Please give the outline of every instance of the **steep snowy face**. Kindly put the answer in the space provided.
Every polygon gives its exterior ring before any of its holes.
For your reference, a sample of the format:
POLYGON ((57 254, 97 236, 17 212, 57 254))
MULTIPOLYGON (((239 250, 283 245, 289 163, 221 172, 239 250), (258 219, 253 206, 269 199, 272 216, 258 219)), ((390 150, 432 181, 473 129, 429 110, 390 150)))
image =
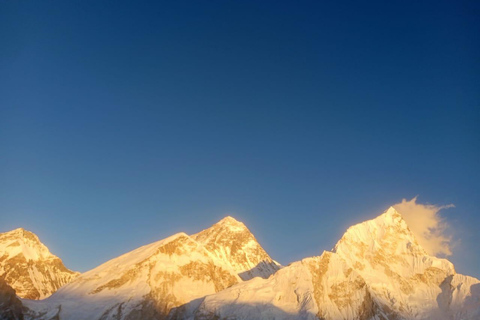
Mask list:
POLYGON ((352 264, 366 276, 370 270, 376 275, 378 270, 381 270, 388 274, 393 273, 403 276, 408 277, 424 272, 426 268, 439 268, 449 275, 454 273, 454 267, 449 261, 429 256, 425 251, 417 242, 414 236, 401 216, 392 206, 385 213, 374 219, 356 225, 348 229, 345 234, 335 247, 334 251, 347 261, 352 264))
POLYGON ((370 319, 375 311, 374 304, 367 289, 367 285, 359 275, 354 271, 336 254, 329 252, 324 252, 321 257, 308 258, 285 267, 267 279, 256 278, 233 286, 214 295, 205 297, 201 302, 192 303, 181 310, 172 314, 170 319, 260 319, 299 319, 311 320, 316 319, 352 319, 365 320, 370 319))
POLYGON ((424 319, 433 316, 439 319, 443 319, 449 304, 437 298, 442 295, 446 285, 450 282, 455 274, 454 266, 447 260, 429 256, 418 243, 399 212, 392 207, 383 214, 375 219, 350 227, 335 248, 335 252, 363 277, 368 284, 376 302, 382 306, 388 306, 392 313, 408 319, 424 319))
POLYGON ((458 274, 448 277, 442 284, 442 294, 438 297, 440 305, 445 306, 443 310, 447 319, 480 319, 480 281, 475 278, 458 274))
POLYGON ((268 278, 273 273, 280 269, 280 265, 273 260, 271 258, 259 244, 253 235, 245 225, 231 217, 226 217, 211 227, 192 236, 192 238, 204 245, 206 249, 216 257, 229 265, 244 280, 248 280, 254 277, 268 278))
POLYGON ((316 314, 319 319, 351 319, 366 320, 371 318, 375 313, 376 308, 372 300, 365 281, 360 275, 356 272, 342 259, 337 254, 330 252, 324 252, 319 259, 312 258, 302 260, 302 263, 307 263, 309 270, 312 275, 313 294, 318 310, 316 314))
POLYGON ((48 248, 42 244, 36 235, 26 230, 20 228, 12 231, 0 234, 0 276, 14 289, 19 297, 30 299, 42 299, 48 297, 64 284, 68 283, 78 276, 78 273, 67 269, 59 258, 49 252, 48 248))

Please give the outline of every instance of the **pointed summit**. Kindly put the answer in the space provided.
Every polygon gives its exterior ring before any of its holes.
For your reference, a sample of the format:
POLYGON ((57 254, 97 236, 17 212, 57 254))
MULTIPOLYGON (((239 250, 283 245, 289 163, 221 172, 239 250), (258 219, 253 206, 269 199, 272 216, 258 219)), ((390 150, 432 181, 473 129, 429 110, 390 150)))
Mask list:
POLYGON ((15 229, 10 231, 3 234, 4 238, 9 236, 13 238, 26 239, 27 239, 34 242, 40 243, 40 241, 38 237, 32 232, 20 227, 20 228, 15 229))
POLYGON ((281 267, 274 261, 270 257, 260 245, 247 227, 243 223, 238 221, 231 216, 227 216, 215 224, 211 227, 193 235, 192 238, 206 246, 204 247, 218 258, 228 263, 243 280, 248 280, 257 276, 267 278, 281 267))
POLYGON ((402 230, 402 233, 409 233, 410 231, 406 222, 403 218, 400 212, 399 212, 391 205, 387 210, 380 215, 373 219, 353 226, 350 228, 358 228, 358 226, 370 221, 374 221, 376 225, 385 227, 388 226, 395 226, 398 230, 402 230))
POLYGON ((243 223, 237 220, 231 216, 226 216, 217 223, 220 224, 239 224, 244 225, 243 223))
POLYGON ((16 239, 20 241, 24 245, 30 247, 36 247, 41 250, 38 251, 46 254, 47 255, 51 254, 47 247, 42 244, 36 234, 30 231, 26 230, 22 228, 18 228, 13 230, 6 232, 0 235, 4 240, 9 238, 12 239, 16 239))
POLYGON ((42 299, 50 295, 63 285, 74 279, 79 274, 66 268, 58 257, 52 254, 49 250, 39 239, 35 234, 22 228, 19 228, 14 230, 0 234, 0 277, 4 278, 6 282, 16 290, 17 295, 23 298, 34 299, 42 299))
POLYGON ((4 233, 8 234, 19 234, 27 230, 23 229, 25 228, 20 227, 18 228, 17 228, 7 232, 4 233))
POLYGON ((218 222, 212 226, 213 227, 226 228, 233 232, 242 232, 246 230, 248 231, 248 229, 245 224, 241 222, 230 216, 226 216, 226 217, 222 219, 218 222))
POLYGON ((402 219, 402 217, 400 213, 392 206, 390 206, 381 216, 389 217, 397 219, 402 219))
POLYGON ((380 250, 391 255, 401 254, 422 255, 428 255, 418 243, 399 212, 395 208, 391 207, 375 219, 369 220, 350 227, 336 245, 334 251, 347 256, 353 255, 361 259, 369 257, 375 252, 380 250))
POLYGON ((0 254, 12 256, 12 257, 19 254, 24 257, 27 261, 31 260, 36 261, 46 259, 52 256, 52 255, 48 249, 39 239, 34 233, 21 228, 18 228, 11 231, 3 233, 0 233, 0 254))
POLYGON ((388 225, 397 225, 398 228, 405 229, 405 231, 411 232, 410 231, 406 222, 400 212, 399 212, 392 206, 391 206, 382 214, 375 219, 376 221, 377 219, 379 224, 388 225))

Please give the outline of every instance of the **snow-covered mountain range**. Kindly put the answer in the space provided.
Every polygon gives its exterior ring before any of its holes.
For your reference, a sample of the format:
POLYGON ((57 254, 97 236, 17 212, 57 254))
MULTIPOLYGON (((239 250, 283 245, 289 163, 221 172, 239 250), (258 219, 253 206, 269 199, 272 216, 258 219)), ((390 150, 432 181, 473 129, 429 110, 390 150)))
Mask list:
POLYGON ((49 298, 40 302, 24 300, 24 304, 31 310, 29 317, 36 319, 96 319, 161 319, 166 317, 172 308, 179 307, 189 302, 223 290, 235 284, 256 276, 267 278, 281 267, 270 258, 244 224, 230 217, 226 217, 211 227, 191 236, 184 233, 179 233, 160 241, 144 246, 105 263, 96 268, 81 275, 49 298))
MULTIPOLYGON (((332 251, 326 251, 317 257, 306 258, 283 268, 268 255, 245 225, 228 216, 204 231, 191 235, 180 233, 125 254, 78 276, 65 268, 72 276, 64 281, 65 285, 48 298, 42 300, 16 299, 6 284, 15 288, 19 297, 27 286, 14 286, 19 282, 17 278, 0 273, 5 282, 7 302, 0 300, 0 313, 22 310, 24 319, 39 320, 97 320, 118 319, 123 320, 146 319, 197 320, 216 319, 360 319, 369 320, 392 319, 480 319, 480 281, 474 278, 457 274, 449 261, 431 256, 419 245, 400 213, 392 207, 375 219, 350 227, 332 251)), ((21 251, 28 265, 36 263, 35 257, 51 255, 41 243, 30 251, 16 248, 17 256, 21 251)), ((0 255, 12 256, 12 249, 1 240, 3 235, 28 232, 18 229, 0 236, 0 255)), ((9 263, 10 274, 17 268, 25 270, 24 264, 9 263)), ((32 237, 39 242, 37 237, 29 232, 27 239, 32 237)), ((54 274, 51 279, 65 279, 60 276, 54 274)), ((26 273, 36 276, 35 272, 26 273)))
POLYGON ((449 261, 428 255, 418 243, 400 214, 392 207, 375 219, 350 227, 332 252, 325 252, 319 257, 308 258, 285 267, 266 280, 258 278, 235 285, 218 293, 207 296, 200 301, 195 301, 184 307, 180 319, 357 319, 365 320, 396 319, 480 319, 480 281, 474 278, 457 274, 449 261))

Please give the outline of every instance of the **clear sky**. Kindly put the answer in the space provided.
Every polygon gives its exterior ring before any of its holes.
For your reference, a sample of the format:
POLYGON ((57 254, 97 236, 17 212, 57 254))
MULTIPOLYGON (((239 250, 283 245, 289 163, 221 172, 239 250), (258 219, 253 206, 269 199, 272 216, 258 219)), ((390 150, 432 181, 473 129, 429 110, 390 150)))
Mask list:
POLYGON ((72 269, 84 271, 128 251, 180 231, 195 233, 229 214, 246 223, 272 257, 284 264, 331 249, 349 225, 377 216, 389 206, 417 196, 420 203, 456 206, 439 212, 450 224, 455 243, 451 258, 460 272, 480 277, 480 59, 480 1, 150 1, 81 1, 1 1, 0 9, 0 233, 20 226, 32 231, 72 269))

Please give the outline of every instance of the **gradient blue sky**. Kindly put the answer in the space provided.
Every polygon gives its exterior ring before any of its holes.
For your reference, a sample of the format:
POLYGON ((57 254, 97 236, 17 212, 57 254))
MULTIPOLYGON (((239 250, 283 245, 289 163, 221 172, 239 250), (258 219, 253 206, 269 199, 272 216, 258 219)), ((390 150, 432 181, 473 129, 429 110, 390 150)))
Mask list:
POLYGON ((137 247, 181 231, 195 233, 229 214, 246 223, 269 253, 284 264, 331 249, 349 225, 378 216, 388 206, 419 195, 418 202, 446 205, 452 203, 457 207, 440 212, 451 224, 456 245, 452 259, 460 272, 480 277, 480 229, 480 61, 479 1, 314 1, 310 2, 254 1, 167 1, 163 2, 111 1, 2 1, 0 8, 0 233, 20 226, 35 232, 69 267, 83 272, 105 261, 137 247))

